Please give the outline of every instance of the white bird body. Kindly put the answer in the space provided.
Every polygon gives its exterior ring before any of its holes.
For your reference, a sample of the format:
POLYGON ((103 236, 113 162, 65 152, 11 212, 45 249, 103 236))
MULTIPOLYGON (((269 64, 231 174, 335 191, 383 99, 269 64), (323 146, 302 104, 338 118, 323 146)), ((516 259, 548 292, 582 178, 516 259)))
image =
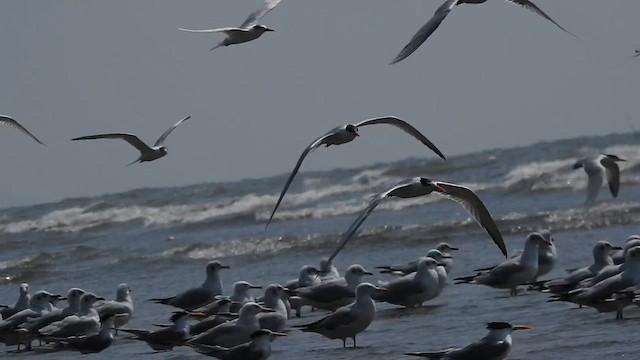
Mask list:
POLYGON ((22 283, 19 288, 19 296, 17 300, 13 306, 5 307, 7 308, 0 309, 0 313, 1 317, 0 320, 9 318, 11 316, 20 311, 27 309, 29 306, 30 295, 29 290, 29 285, 26 283, 22 283))
POLYGON ((119 328, 127 324, 133 315, 134 309, 134 305, 130 293, 131 291, 128 285, 123 283, 118 286, 115 300, 105 302, 95 307, 101 319, 105 318, 107 314, 113 315, 120 314, 120 316, 115 317, 111 320, 113 323, 115 328, 119 328))
POLYGON ((363 276, 368 275, 372 275, 372 273, 366 270, 361 265, 355 264, 349 267, 346 272, 344 278, 340 278, 329 281, 310 287, 300 288, 296 290, 297 296, 303 300, 305 304, 315 308, 333 311, 352 302, 355 297, 355 291, 358 285, 362 283, 363 276))
MULTIPOLYGON (((424 257, 418 263, 418 271, 393 280, 388 282, 379 282, 380 287, 387 290, 374 298, 378 301, 382 301, 397 305, 408 307, 417 307, 439 295, 441 291, 438 272, 436 270, 439 264, 434 259, 424 257)), ((446 271, 445 273, 445 282, 446 280, 446 271)))
POLYGON ((265 289, 264 302, 262 305, 267 308, 275 310, 275 312, 259 313, 257 317, 260 329, 267 329, 274 332, 280 332, 284 331, 287 325, 288 311, 281 297, 284 292, 284 287, 278 284, 271 284, 265 289))
POLYGON ((102 298, 98 298, 95 294, 89 293, 82 294, 80 301, 80 310, 76 315, 72 315, 46 326, 39 330, 40 335, 54 337, 64 337, 88 335, 100 331, 100 318, 97 312, 93 307, 94 303, 99 300, 105 300, 102 298))
POLYGON ((598 194, 606 176, 610 191, 613 197, 616 198, 619 192, 620 176, 620 171, 616 162, 623 161, 627 161, 615 155, 607 154, 602 154, 590 157, 579 160, 573 165, 573 169, 583 168, 588 177, 587 192, 587 197, 585 202, 585 206, 592 206, 595 202, 598 194))

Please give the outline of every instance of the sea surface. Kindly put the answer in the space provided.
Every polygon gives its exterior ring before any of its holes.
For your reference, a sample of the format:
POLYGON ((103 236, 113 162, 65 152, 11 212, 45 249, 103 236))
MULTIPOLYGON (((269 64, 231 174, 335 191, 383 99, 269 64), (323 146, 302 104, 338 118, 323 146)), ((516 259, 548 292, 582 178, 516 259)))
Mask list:
MULTIPOLYGON (((32 293, 40 289, 65 294, 70 287, 79 287, 111 299, 119 282, 129 283, 136 308, 130 328, 152 328, 152 323, 167 322, 172 308, 147 302, 148 298, 169 296, 203 281, 206 262, 217 258, 232 268, 221 273, 227 294, 235 281, 244 280, 264 286, 293 279, 304 264, 318 265, 320 258, 329 255, 339 236, 362 211, 370 197, 404 179, 417 176, 462 184, 476 191, 496 220, 510 252, 522 248, 527 233, 545 228, 552 230, 559 253, 559 264, 547 278, 562 276, 565 269, 591 264, 591 246, 602 238, 620 246, 629 235, 640 232, 640 139, 631 133, 543 142, 523 147, 491 150, 450 157, 448 163, 434 157, 417 158, 350 169, 299 173, 268 230, 263 228, 288 174, 267 178, 167 188, 150 188, 93 197, 65 199, 59 202, 0 210, 0 302, 11 304, 16 300, 20 282, 30 282, 32 293), (595 207, 584 209, 586 176, 582 170, 570 170, 576 159, 599 153, 612 153, 628 160, 621 164, 621 190, 615 200, 603 186, 595 207)), ((578 309, 567 303, 546 303, 547 296, 533 291, 509 298, 508 292, 475 285, 450 285, 424 308, 406 310, 380 303, 376 320, 368 330, 358 336, 358 349, 342 349, 341 341, 293 330, 287 338, 274 341, 272 359, 401 359, 405 351, 425 351, 466 344, 484 336, 487 321, 502 321, 533 326, 535 330, 516 332, 510 359, 639 359, 640 343, 636 338, 640 327, 640 309, 629 308, 626 321, 615 321, 615 314, 600 314, 592 309, 578 309)), ((402 263, 416 258, 443 240, 462 249, 454 254, 453 277, 473 274, 475 268, 493 265, 502 260, 500 252, 486 233, 455 203, 435 195, 407 200, 390 199, 382 203, 365 222, 358 234, 337 257, 334 264, 342 271, 355 262, 372 271, 375 266, 402 263)), ((146 344, 120 337, 112 347, 99 354, 85 356, 70 352, 50 354, 8 353, 0 349, 0 357, 32 357, 40 359, 86 358, 105 359, 187 359, 204 357, 184 347, 163 354, 151 354, 146 344)), ((322 313, 305 312, 302 319, 291 319, 290 325, 315 321, 322 313)), ((366 280, 375 283, 389 278, 377 275, 366 280)))

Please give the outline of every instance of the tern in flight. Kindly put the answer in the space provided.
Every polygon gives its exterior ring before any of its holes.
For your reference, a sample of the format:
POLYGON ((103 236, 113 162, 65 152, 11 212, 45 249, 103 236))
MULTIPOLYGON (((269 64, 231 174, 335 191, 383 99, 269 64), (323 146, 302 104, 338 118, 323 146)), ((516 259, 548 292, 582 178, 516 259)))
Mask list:
POLYGON ((348 143, 359 137, 358 131, 360 127, 369 125, 380 124, 387 124, 397 127, 417 139, 433 151, 444 160, 446 161, 445 157, 439 149, 428 139, 424 135, 411 125, 403 120, 392 116, 367 119, 355 124, 348 124, 337 127, 315 140, 303 151, 287 181, 265 227, 268 227, 290 185, 293 180, 306 156, 310 153, 323 145, 326 147, 348 143))
POLYGON ((248 42, 256 39, 263 35, 266 32, 272 32, 274 30, 258 23, 265 15, 276 7, 282 0, 266 0, 263 7, 251 13, 239 27, 231 27, 196 30, 180 28, 178 30, 195 33, 217 33, 221 32, 227 35, 225 39, 209 50, 211 51, 222 46, 226 46, 248 42))
POLYGON ((30 137, 37 142, 42 145, 43 145, 47 146, 38 139, 31 133, 14 119, 9 116, 5 115, 0 115, 0 124, 8 125, 12 127, 16 128, 23 133, 30 137))
MULTIPOLYGON (((403 60, 413 53, 415 51, 432 35, 442 22, 456 5, 466 4, 481 4, 486 2, 488 0, 446 0, 436 11, 431 19, 416 32, 407 44, 390 64, 394 64, 403 60)), ((576 36, 565 29, 529 0, 506 0, 509 2, 523 7, 543 17, 554 24, 561 29, 571 35, 576 36)))
POLYGON ((635 52, 635 54, 631 57, 634 58, 640 56, 640 49, 636 49, 635 52))
POLYGON ((163 145, 168 135, 179 125, 191 117, 187 116, 176 123, 162 134, 154 144, 153 146, 149 146, 133 134, 123 133, 113 133, 93 135, 79 137, 71 139, 72 141, 79 140, 108 139, 122 139, 139 150, 141 154, 138 159, 127 165, 128 166, 137 163, 152 161, 163 157, 168 154, 168 149, 163 145))
POLYGON ((583 168, 588 175, 587 196, 585 203, 586 206, 590 206, 594 204, 597 196, 604 181, 604 176, 606 172, 607 180, 611 194, 614 198, 617 197, 619 191, 620 177, 620 171, 616 162, 623 161, 627 161, 615 155, 607 154, 603 154, 586 158, 579 160, 573 165, 573 169, 583 168))
POLYGON ((388 190, 375 195, 362 213, 352 224, 342 237, 338 245, 329 258, 331 262, 334 258, 352 237, 360 226, 381 202, 388 197, 410 198, 427 195, 435 192, 459 203, 472 217, 491 237, 506 258, 507 254, 506 248, 500 232, 490 214, 482 202, 475 193, 468 188, 459 185, 437 181, 433 181, 423 177, 416 177, 402 182, 388 190))

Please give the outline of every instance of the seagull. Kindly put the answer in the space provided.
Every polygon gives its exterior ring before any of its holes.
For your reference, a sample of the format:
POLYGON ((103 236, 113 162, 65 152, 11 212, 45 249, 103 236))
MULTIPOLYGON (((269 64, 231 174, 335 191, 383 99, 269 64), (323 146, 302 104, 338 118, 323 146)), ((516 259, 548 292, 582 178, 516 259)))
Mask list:
POLYGON ((250 335, 261 328, 256 315, 262 312, 275 312, 275 310, 263 307, 253 302, 248 302, 240 310, 238 319, 225 323, 219 325, 203 333, 191 338, 186 344, 190 346, 197 346, 202 344, 212 346, 216 345, 226 347, 231 347, 239 345, 250 340, 250 335))
POLYGON ((105 302, 95 307, 100 317, 101 321, 103 321, 105 316, 110 315, 121 314, 112 320, 115 328, 119 328, 127 324, 130 319, 133 315, 134 309, 133 301, 130 294, 131 290, 126 283, 123 283, 118 286, 115 300, 105 302))
POLYGON ((267 329, 261 329, 252 333, 250 337, 251 341, 231 348, 226 348, 219 346, 197 345, 192 348, 197 352, 209 356, 215 357, 224 360, 265 360, 269 358, 271 354, 271 341, 273 341, 275 337, 280 337, 287 336, 287 334, 278 332, 274 332, 267 329))
POLYGON ((226 296, 216 296, 216 300, 215 300, 208 304, 204 306, 194 309, 194 313, 195 312, 203 313, 207 315, 214 315, 219 313, 230 312, 231 300, 226 296))
POLYGON ((37 138, 25 128, 14 119, 11 117, 7 115, 0 115, 0 124, 2 124, 10 126, 16 128, 23 133, 30 137, 38 143, 42 145, 47 146, 37 138))
POLYGON ((258 313, 257 317, 261 329, 267 329, 276 332, 280 332, 285 330, 287 323, 288 315, 288 311, 282 299, 282 295, 285 291, 284 287, 278 284, 270 284, 265 291, 263 306, 275 310, 275 312, 258 313))
POLYGON ((54 299, 60 298, 60 295, 55 295, 42 290, 35 293, 29 300, 29 307, 19 312, 0 322, 0 333, 5 332, 3 331, 14 329, 31 319, 37 318, 49 312, 50 302, 54 299))
POLYGON ((195 33, 217 33, 222 32, 227 36, 224 40, 209 50, 211 51, 222 46, 226 46, 248 42, 256 39, 263 35, 266 32, 273 32, 274 30, 258 23, 265 15, 276 7, 282 0, 266 0, 263 7, 251 13, 239 27, 230 27, 199 30, 195 30, 180 28, 178 30, 195 33))
POLYGON ((442 261, 438 260, 439 262, 443 263, 447 272, 450 273, 452 268, 453 262, 453 258, 451 255, 451 251, 457 251, 460 249, 445 242, 440 242, 442 243, 437 244, 435 248, 433 248, 441 252, 444 257, 442 261))
MULTIPOLYGON (((403 265, 399 265, 381 266, 375 268, 380 269, 380 273, 385 274, 399 275, 402 276, 410 274, 417 271, 417 267, 418 263, 422 257, 403 265)), ((430 249, 424 257, 429 257, 437 261, 446 271, 447 265, 443 261, 452 257, 449 255, 445 255, 440 251, 436 249, 430 249)))
POLYGON ((375 300, 389 303, 406 307, 416 307, 421 306, 423 302, 430 300, 439 295, 441 291, 439 277, 436 268, 440 264, 432 258, 425 257, 420 259, 417 265, 417 272, 395 279, 389 282, 380 282, 380 287, 387 291, 374 297, 375 300))
POLYGON ((114 326, 114 320, 119 317, 128 317, 128 314, 107 314, 101 321, 101 327, 99 332, 86 335, 57 338, 53 337, 46 337, 42 339, 49 342, 54 342, 67 349, 78 351, 83 354, 94 353, 98 353, 106 349, 111 346, 114 340, 112 329, 114 326))
POLYGON ((603 268, 594 276, 590 278, 584 280, 579 283, 577 287, 581 287, 584 288, 593 286, 598 283, 608 278, 616 275, 624 271, 628 251, 633 248, 640 245, 640 239, 634 239, 634 240, 627 242, 623 248, 623 255, 625 259, 621 264, 608 265, 603 268))
POLYGON ((93 307, 94 303, 99 300, 105 300, 104 298, 98 297, 92 293, 86 293, 81 296, 80 303, 80 311, 76 314, 65 318, 42 328, 37 332, 44 337, 63 337, 87 335, 94 333, 99 332, 100 328, 100 318, 97 312, 93 307))
POLYGON ((375 316, 376 308, 375 303, 371 297, 378 292, 386 291, 369 283, 361 283, 356 289, 356 294, 354 302, 338 309, 331 314, 313 323, 304 325, 294 326, 304 332, 314 332, 322 335, 330 339, 341 339, 343 342, 343 348, 346 347, 346 338, 353 338, 353 347, 356 348, 356 335, 368 328, 375 316))
POLYGON ((183 345, 190 337, 188 320, 193 319, 201 319, 206 314, 183 311, 175 311, 171 317, 170 321, 173 323, 171 326, 154 331, 121 328, 120 330, 135 335, 135 340, 145 341, 153 350, 160 351, 169 351, 173 349, 173 347, 183 345))
MULTIPOLYGON (((432 18, 415 33, 408 43, 393 60, 390 64, 395 64, 405 59, 418 49, 435 31, 456 5, 460 5, 465 3, 472 4, 481 4, 486 2, 488 0, 447 0, 437 9, 432 18)), ((509 2, 523 7, 545 18, 567 33, 575 37, 574 35, 562 27, 539 8, 529 0, 506 0, 509 2)))
POLYGON ((354 264, 349 267, 346 272, 344 278, 335 279, 312 287, 305 287, 295 290, 295 296, 300 297, 306 304, 315 308, 333 311, 352 302, 355 297, 355 291, 357 287, 362 281, 362 277, 366 275, 374 275, 359 264, 354 264))
POLYGON ((538 249, 539 245, 549 241, 538 233, 535 232, 528 235, 525 243, 524 250, 521 256, 509 259, 494 268, 488 272, 482 274, 482 272, 472 276, 455 278, 456 284, 467 283, 479 284, 501 289, 510 289, 510 296, 517 296, 517 287, 531 282, 538 272, 538 249))
POLYGON ((163 145, 168 135, 179 125, 191 117, 187 116, 176 123, 162 134, 154 144, 154 145, 150 147, 136 136, 137 135, 126 133, 112 133, 84 136, 71 139, 72 141, 81 140, 106 139, 121 139, 127 142, 141 152, 139 158, 127 165, 128 166, 137 163, 152 161, 164 157, 168 152, 168 148, 163 145))
POLYGON ((329 262, 327 258, 323 258, 320 262, 319 276, 320 276, 322 282, 330 281, 341 277, 336 267, 330 262, 329 262))
POLYGON ((69 316, 75 315, 80 311, 81 299, 82 295, 84 295, 85 291, 79 288, 72 288, 67 292, 66 299, 68 306, 63 309, 55 309, 48 313, 32 321, 27 322, 21 326, 33 333, 35 333, 42 328, 53 323, 64 319, 69 316))
POLYGON ((30 295, 29 290, 29 285, 26 283, 22 283, 19 288, 19 295, 18 299, 14 305, 5 307, 0 310, 1 319, 6 319, 18 312, 28 308, 29 306, 30 295))
POLYGON ((523 325, 514 325, 504 322, 491 322, 486 325, 490 333, 479 341, 470 344, 463 348, 452 348, 434 352, 420 352, 404 353, 407 355, 427 358, 433 360, 472 360, 481 359, 502 360, 506 358, 511 348, 512 344, 511 332, 518 330, 528 330, 533 329, 529 326, 523 325))
POLYGON ((590 266, 584 267, 571 271, 565 278, 550 280, 543 283, 544 288, 548 289, 549 292, 556 293, 564 292, 573 288, 581 281, 590 278, 594 276, 605 267, 613 264, 610 254, 611 250, 621 249, 621 247, 617 247, 606 241, 598 241, 593 248, 593 262, 590 266))
POLYGON ((222 269, 229 269, 229 266, 224 265, 218 261, 212 261, 207 264, 206 271, 206 280, 201 286, 191 288, 174 296, 166 298, 155 298, 149 300, 156 303, 169 305, 189 311, 208 304, 216 298, 214 297, 222 294, 222 284, 219 275, 219 271, 222 269))
POLYGON ((308 287, 322 283, 318 276, 319 270, 314 267, 309 265, 304 265, 300 271, 298 279, 295 279, 287 281, 284 286, 285 287, 290 290, 294 290, 300 287, 308 287))
POLYGON ((432 194, 433 191, 459 203, 472 217, 488 233, 506 258, 507 254, 505 245, 500 232, 490 214, 482 202, 473 191, 463 186, 439 181, 433 181, 423 177, 417 177, 401 182, 388 190, 375 195, 363 212, 353 223, 342 237, 338 245, 329 258, 331 262, 334 258, 352 237, 360 226, 370 214, 382 201, 388 197, 410 198, 432 194))
MULTIPOLYGON (((611 257, 613 261, 614 264, 620 264, 624 262, 625 254, 623 250, 618 250, 616 251, 611 253, 611 257)), ((625 241, 625 245, 632 241, 640 239, 640 235, 630 235, 625 241)))
POLYGON ((387 116, 368 119, 355 124, 348 124, 337 127, 315 140, 303 151, 287 181, 265 227, 268 227, 290 185, 298 171, 302 163, 308 154, 322 146, 328 147, 332 145, 341 145, 352 141, 360 136, 358 132, 360 127, 369 125, 382 124, 386 124, 394 126, 409 134, 420 141, 444 160, 447 160, 439 149, 417 129, 402 119, 392 116, 387 116))
POLYGON ((245 281, 239 281, 233 284, 233 294, 228 298, 233 302, 230 307, 230 312, 235 313, 239 311, 242 306, 246 303, 255 301, 254 297, 249 295, 249 291, 252 289, 262 289, 262 286, 253 285, 245 281))
POLYGON ((577 161, 572 168, 575 169, 583 168, 588 176, 587 194, 587 198, 585 202, 585 206, 590 206, 594 204, 599 191, 604 181, 605 172, 611 194, 614 198, 618 196, 620 181, 620 171, 616 162, 627 161, 615 155, 607 154, 602 154, 596 156, 585 158, 577 161))

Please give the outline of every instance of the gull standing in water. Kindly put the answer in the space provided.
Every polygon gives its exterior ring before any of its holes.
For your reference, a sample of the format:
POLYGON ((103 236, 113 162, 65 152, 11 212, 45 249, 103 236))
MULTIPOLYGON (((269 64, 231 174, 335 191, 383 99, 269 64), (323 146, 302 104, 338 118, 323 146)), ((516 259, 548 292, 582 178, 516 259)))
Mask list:
POLYGON ((514 325, 504 322, 491 322, 486 325, 490 333, 479 341, 470 344, 463 348, 452 348, 434 352, 420 352, 404 353, 407 355, 427 358, 433 360, 477 360, 481 359, 494 360, 501 360, 505 359, 510 351, 512 344, 511 332, 518 330, 528 330, 533 329, 529 326, 523 325, 514 325))
POLYGON ((620 181, 620 172, 619 167, 616 162, 627 161, 615 155, 607 154, 602 154, 596 156, 585 158, 577 161, 572 167, 574 169, 584 168, 588 178, 586 206, 590 206, 594 204, 604 180, 605 173, 607 178, 607 182, 611 193, 614 198, 618 196, 620 181))
POLYGON ((353 223, 342 237, 338 245, 329 258, 330 262, 334 258, 352 237, 359 227, 382 201, 388 197, 410 198, 428 195, 435 192, 459 203, 472 217, 491 237, 506 258, 507 252, 502 236, 490 214, 483 203, 474 192, 464 186, 438 181, 433 181, 423 177, 416 177, 402 182, 388 190, 374 196, 363 212, 353 223))
POLYGON ((356 335, 368 328, 375 316, 376 308, 372 296, 378 292, 386 291, 369 283, 361 283, 356 289, 355 301, 349 305, 340 308, 331 314, 313 323, 293 327, 300 328, 304 332, 314 332, 322 335, 330 339, 341 339, 343 342, 343 347, 346 347, 346 338, 353 338, 353 347, 356 348, 356 335))
POLYGON ((455 278, 456 284, 466 283, 479 284, 501 289, 510 289, 510 295, 514 296, 518 294, 517 287, 531 282, 538 272, 538 248, 540 244, 549 241, 541 235, 535 232, 528 235, 525 243, 524 250, 521 256, 509 259, 489 271, 485 273, 479 273, 474 276, 455 278))
POLYGON ((401 119, 391 116, 381 117, 368 119, 355 124, 348 124, 337 127, 315 140, 303 151, 296 164, 292 172, 288 178, 276 204, 265 227, 268 227, 290 185, 307 155, 318 148, 322 146, 328 147, 332 145, 341 145, 352 141, 360 136, 358 132, 360 127, 369 125, 382 124, 386 124, 394 126, 414 137, 446 161, 446 159, 442 153, 435 145, 413 126, 401 119))
POLYGON ((199 313, 195 313, 184 311, 175 311, 169 320, 173 323, 171 326, 154 331, 131 329, 119 329, 122 331, 135 335, 135 340, 140 340, 146 342, 153 350, 160 351, 170 351, 176 346, 184 345, 190 337, 190 334, 188 321, 191 319, 202 319, 206 314, 199 313))
POLYGON ((29 306, 30 295, 29 290, 29 285, 26 283, 22 283, 19 288, 19 296, 16 302, 13 306, 6 306, 0 310, 1 319, 6 319, 20 311, 28 308, 29 306))
POLYGON ((259 9, 250 14, 244 22, 238 27, 230 27, 199 30, 195 30, 180 28, 178 30, 195 33, 217 33, 222 32, 227 36, 224 40, 209 50, 211 51, 219 47, 243 43, 257 39, 266 32, 272 32, 274 30, 258 23, 265 15, 276 7, 282 0, 266 0, 262 8, 259 9))
POLYGON ((271 354, 271 342, 277 337, 287 336, 287 334, 278 332, 274 332, 267 329, 260 329, 251 334, 251 341, 246 343, 229 348, 218 346, 199 345, 192 348, 197 352, 209 356, 218 358, 224 360, 265 360, 269 358, 271 354))
POLYGON ((31 138, 37 142, 42 145, 43 145, 47 146, 37 138, 25 128, 14 119, 12 117, 5 115, 0 115, 0 124, 8 125, 17 129, 31 138))
MULTIPOLYGON (((470 4, 481 4, 486 2, 488 0, 447 0, 438 8, 431 19, 416 32, 407 44, 390 64, 394 64, 403 60, 413 53, 431 36, 456 5, 460 5, 465 3, 470 4)), ((575 36, 561 26, 529 0, 506 0, 509 2, 524 7, 524 8, 532 11, 550 21, 558 27, 569 34, 575 36)))
POLYGON ((406 307, 414 307, 421 306, 423 302, 430 300, 439 295, 441 291, 438 272, 436 270, 439 264, 434 259, 424 257, 418 263, 416 272, 388 282, 380 282, 380 287, 387 291, 374 297, 375 300, 382 301, 406 307))
POLYGON ((174 296, 166 298, 155 298, 149 300, 156 303, 169 305, 189 311, 205 305, 215 300, 215 296, 222 295, 222 285, 219 274, 221 269, 229 269, 229 266, 224 265, 218 261, 212 261, 207 264, 206 271, 206 280, 201 286, 191 288, 174 296))
POLYGON ((137 163, 152 161, 163 157, 168 154, 168 148, 163 145, 168 135, 179 125, 191 117, 187 116, 176 123, 162 134, 154 144, 154 145, 150 147, 136 136, 137 135, 126 133, 112 133, 84 136, 71 139, 72 141, 81 140, 106 139, 122 139, 137 149, 140 153, 139 158, 127 165, 127 166, 137 163))

